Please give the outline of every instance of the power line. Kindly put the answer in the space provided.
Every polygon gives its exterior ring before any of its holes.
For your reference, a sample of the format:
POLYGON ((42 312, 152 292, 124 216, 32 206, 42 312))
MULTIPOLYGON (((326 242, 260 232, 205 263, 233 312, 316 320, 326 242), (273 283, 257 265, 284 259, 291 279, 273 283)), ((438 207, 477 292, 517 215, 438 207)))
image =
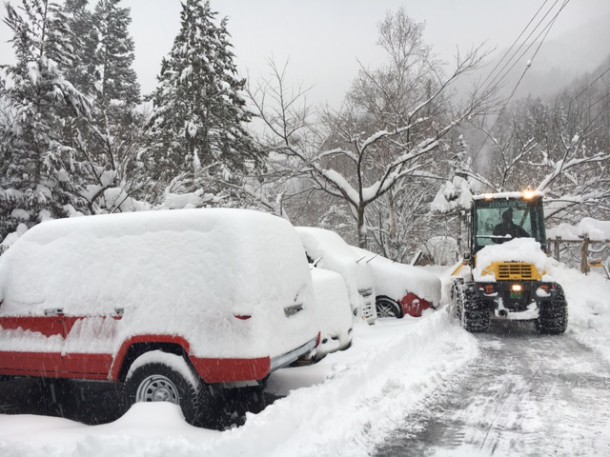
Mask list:
POLYGON ((546 29, 554 20, 552 19, 544 27, 541 33, 539 33, 523 52, 521 52, 522 48, 527 44, 530 39, 540 27, 547 17, 559 2, 561 0, 555 0, 555 1, 538 22, 518 48, 513 52, 511 56, 502 67, 497 75, 491 80, 487 86, 487 88, 491 87, 495 84, 502 82, 520 60, 525 53, 533 46, 546 29), (520 51, 521 55, 515 60, 514 59, 520 51), (507 71, 506 69, 510 64, 510 67, 507 71))
POLYGON ((520 33, 510 46, 504 53, 502 57, 496 64, 494 67, 480 85, 484 85, 498 68, 502 62, 508 55, 512 49, 520 39, 538 15, 548 1, 549 0, 544 0, 542 4, 538 9, 534 15, 520 33))
POLYGON ((603 71, 600 75, 591 82, 583 89, 577 94, 571 98, 573 100, 577 98, 578 98, 586 92, 595 84, 600 80, 608 73, 610 72, 610 67, 607 68, 607 69, 603 71))
MULTIPOLYGON (((525 50, 500 80, 500 83, 512 69, 514 66, 523 56, 536 42, 540 36, 544 34, 534 53, 513 89, 509 97, 504 102, 502 107, 489 130, 489 135, 490 135, 498 121, 501 113, 508 105, 527 72, 542 46, 551 29, 559 15, 571 0, 565 0, 557 12, 549 22, 542 30, 535 39, 525 50)), ((551 7, 527 38, 526 42, 553 8, 558 2, 557 0, 551 7)), ((486 142, 484 140, 479 149, 479 153, 486 142)), ((524 42, 521 47, 526 43, 524 42)))
MULTIPOLYGON (((532 57, 526 66, 524 70, 508 98, 505 103, 505 107, 507 105, 514 95, 518 87, 522 81, 524 77, 541 48, 549 33, 551 29, 559 15, 565 7, 569 2, 571 0, 565 0, 561 7, 546 27, 546 33, 544 29, 541 33, 545 33, 544 34, 532 57)), ((521 58, 529 48, 529 46, 520 57, 521 58)))

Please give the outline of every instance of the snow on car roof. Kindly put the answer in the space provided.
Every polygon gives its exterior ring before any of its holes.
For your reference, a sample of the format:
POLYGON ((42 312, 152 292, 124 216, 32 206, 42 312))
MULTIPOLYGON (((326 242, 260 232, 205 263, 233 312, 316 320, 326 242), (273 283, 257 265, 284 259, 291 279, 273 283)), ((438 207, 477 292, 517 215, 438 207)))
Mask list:
POLYGON ((365 257, 364 261, 368 263, 372 270, 375 281, 376 295, 384 295, 395 300, 400 300, 409 292, 413 293, 419 297, 438 305, 440 301, 441 289, 440 279, 435 275, 420 268, 395 262, 385 257, 364 249, 352 246, 352 250, 360 257, 365 257))
POLYGON ((116 297, 121 297, 121 306, 133 304, 144 297, 155 303, 169 301, 179 304, 193 299, 192 293, 203 293, 202 299, 225 301, 230 295, 259 296, 262 288, 274 290, 282 286, 268 279, 271 272, 273 276, 288 279, 296 263, 298 271, 307 271, 305 257, 298 238, 287 221, 271 215, 255 211, 231 209, 186 209, 188 210, 156 211, 94 216, 56 220, 42 223, 28 231, 0 258, 5 280, 3 284, 5 302, 38 303, 91 306, 107 303, 117 304, 116 297), (151 293, 138 289, 149 288, 152 281, 162 281, 164 285, 151 293), (232 290, 231 283, 240 285, 232 290))
POLYGON ((359 258, 350 248, 348 244, 336 233, 330 230, 311 227, 295 227, 301 238, 310 256, 321 257, 328 255, 339 256, 357 261, 359 258))
POLYGON ((358 289, 373 287, 373 279, 370 275, 370 270, 366 264, 356 262, 362 257, 355 254, 350 247, 337 233, 325 229, 309 227, 295 227, 298 234, 307 253, 312 260, 316 260, 321 259, 318 266, 327 269, 340 273, 344 278, 348 287, 351 302, 354 307, 361 299, 358 293, 358 289))
MULTIPOLYGON (((0 257, 0 278, 4 311, 35 312, 49 308, 60 308, 67 314, 109 315, 119 308, 126 310, 123 322, 134 316, 129 325, 136 325, 135 316, 127 311, 136 310, 139 319, 156 328, 167 329, 170 321, 181 319, 181 315, 201 315, 212 323, 197 332, 218 335, 219 342, 213 344, 221 350, 222 334, 232 329, 232 314, 257 316, 280 328, 270 312, 279 308, 277 319, 284 319, 283 308, 297 300, 305 304, 313 295, 308 266, 302 244, 289 222, 276 216, 255 211, 231 209, 187 209, 94 216, 50 221, 38 225, 26 233, 0 257)), ((259 320, 252 319, 248 325, 258 325, 259 320)), ((185 324, 176 322, 176 328, 185 324)))

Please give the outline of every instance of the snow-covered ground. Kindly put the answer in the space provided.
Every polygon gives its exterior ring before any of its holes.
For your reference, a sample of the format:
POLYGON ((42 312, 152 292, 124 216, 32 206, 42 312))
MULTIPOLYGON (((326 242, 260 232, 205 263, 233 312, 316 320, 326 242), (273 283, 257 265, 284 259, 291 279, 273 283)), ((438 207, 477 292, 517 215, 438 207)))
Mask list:
POLYGON ((559 283, 563 285, 568 303, 569 321, 567 333, 574 336, 579 341, 595 350, 601 357, 610 363, 610 281, 600 274, 591 273, 587 275, 561 265, 552 271, 552 275, 559 283))
MULTIPOLYGON (((245 425, 222 432, 195 428, 185 423, 176 407, 168 404, 138 404, 117 421, 106 425, 88 426, 64 419, 29 415, 0 415, 0 457, 39 457, 174 456, 365 456, 375 452, 378 447, 412 412, 420 410, 428 398, 433 397, 468 369, 478 366, 479 354, 510 343, 502 340, 492 344, 485 339, 477 339, 463 330, 445 309, 430 311, 422 318, 380 319, 374 326, 356 325, 353 345, 349 350, 331 354, 315 366, 283 369, 272 375, 266 390, 282 397, 260 413, 249 415, 245 425)), ((566 335, 546 338, 561 338, 567 348, 573 339, 593 349, 592 363, 597 359, 603 367, 610 361, 610 282, 599 275, 586 275, 561 266, 550 273, 564 286, 569 304, 570 322, 566 335)), ((551 364, 554 371, 569 363, 566 355, 560 364, 551 364)), ((583 449, 584 455, 604 455, 601 451, 583 449)), ((610 420, 606 432, 594 437, 597 441, 610 433, 610 420)), ((560 425, 569 434, 570 423, 560 425)), ((579 427, 579 433, 587 433, 588 427, 579 427)), ((536 359, 536 367, 545 361, 536 359)))

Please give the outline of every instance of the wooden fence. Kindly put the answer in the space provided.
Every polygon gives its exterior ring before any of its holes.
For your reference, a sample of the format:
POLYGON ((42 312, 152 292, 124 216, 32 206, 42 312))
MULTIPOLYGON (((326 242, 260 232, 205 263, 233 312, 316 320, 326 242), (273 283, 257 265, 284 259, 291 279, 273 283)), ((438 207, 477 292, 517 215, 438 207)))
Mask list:
POLYGON ((562 254, 570 256, 566 260, 574 262, 576 256, 573 251, 575 247, 579 252, 580 268, 583 273, 587 274, 591 272, 591 268, 601 268, 610 280, 610 266, 607 264, 610 263, 610 240, 590 240, 587 236, 577 239, 563 239, 559 237, 548 239, 549 246, 551 247, 551 253, 556 260, 561 261, 562 254), (606 249, 608 261, 605 263, 599 258, 593 258, 592 254, 605 254, 606 249))

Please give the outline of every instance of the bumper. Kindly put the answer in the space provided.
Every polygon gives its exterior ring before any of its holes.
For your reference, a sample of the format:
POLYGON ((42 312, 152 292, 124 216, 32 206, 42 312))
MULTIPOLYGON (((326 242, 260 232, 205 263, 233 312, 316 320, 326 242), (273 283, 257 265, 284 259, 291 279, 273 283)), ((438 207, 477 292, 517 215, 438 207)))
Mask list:
POLYGON ((201 378, 208 384, 240 384, 257 383, 263 380, 273 371, 288 365, 296 360, 312 351, 316 347, 317 341, 316 337, 303 345, 293 350, 279 356, 273 358, 267 357, 248 359, 206 358, 201 358, 191 357, 191 361, 195 369, 201 378))
POLYGON ((289 365, 303 356, 309 353, 314 350, 317 344, 317 337, 292 351, 277 357, 272 358, 271 360, 270 373, 278 369, 289 365))

